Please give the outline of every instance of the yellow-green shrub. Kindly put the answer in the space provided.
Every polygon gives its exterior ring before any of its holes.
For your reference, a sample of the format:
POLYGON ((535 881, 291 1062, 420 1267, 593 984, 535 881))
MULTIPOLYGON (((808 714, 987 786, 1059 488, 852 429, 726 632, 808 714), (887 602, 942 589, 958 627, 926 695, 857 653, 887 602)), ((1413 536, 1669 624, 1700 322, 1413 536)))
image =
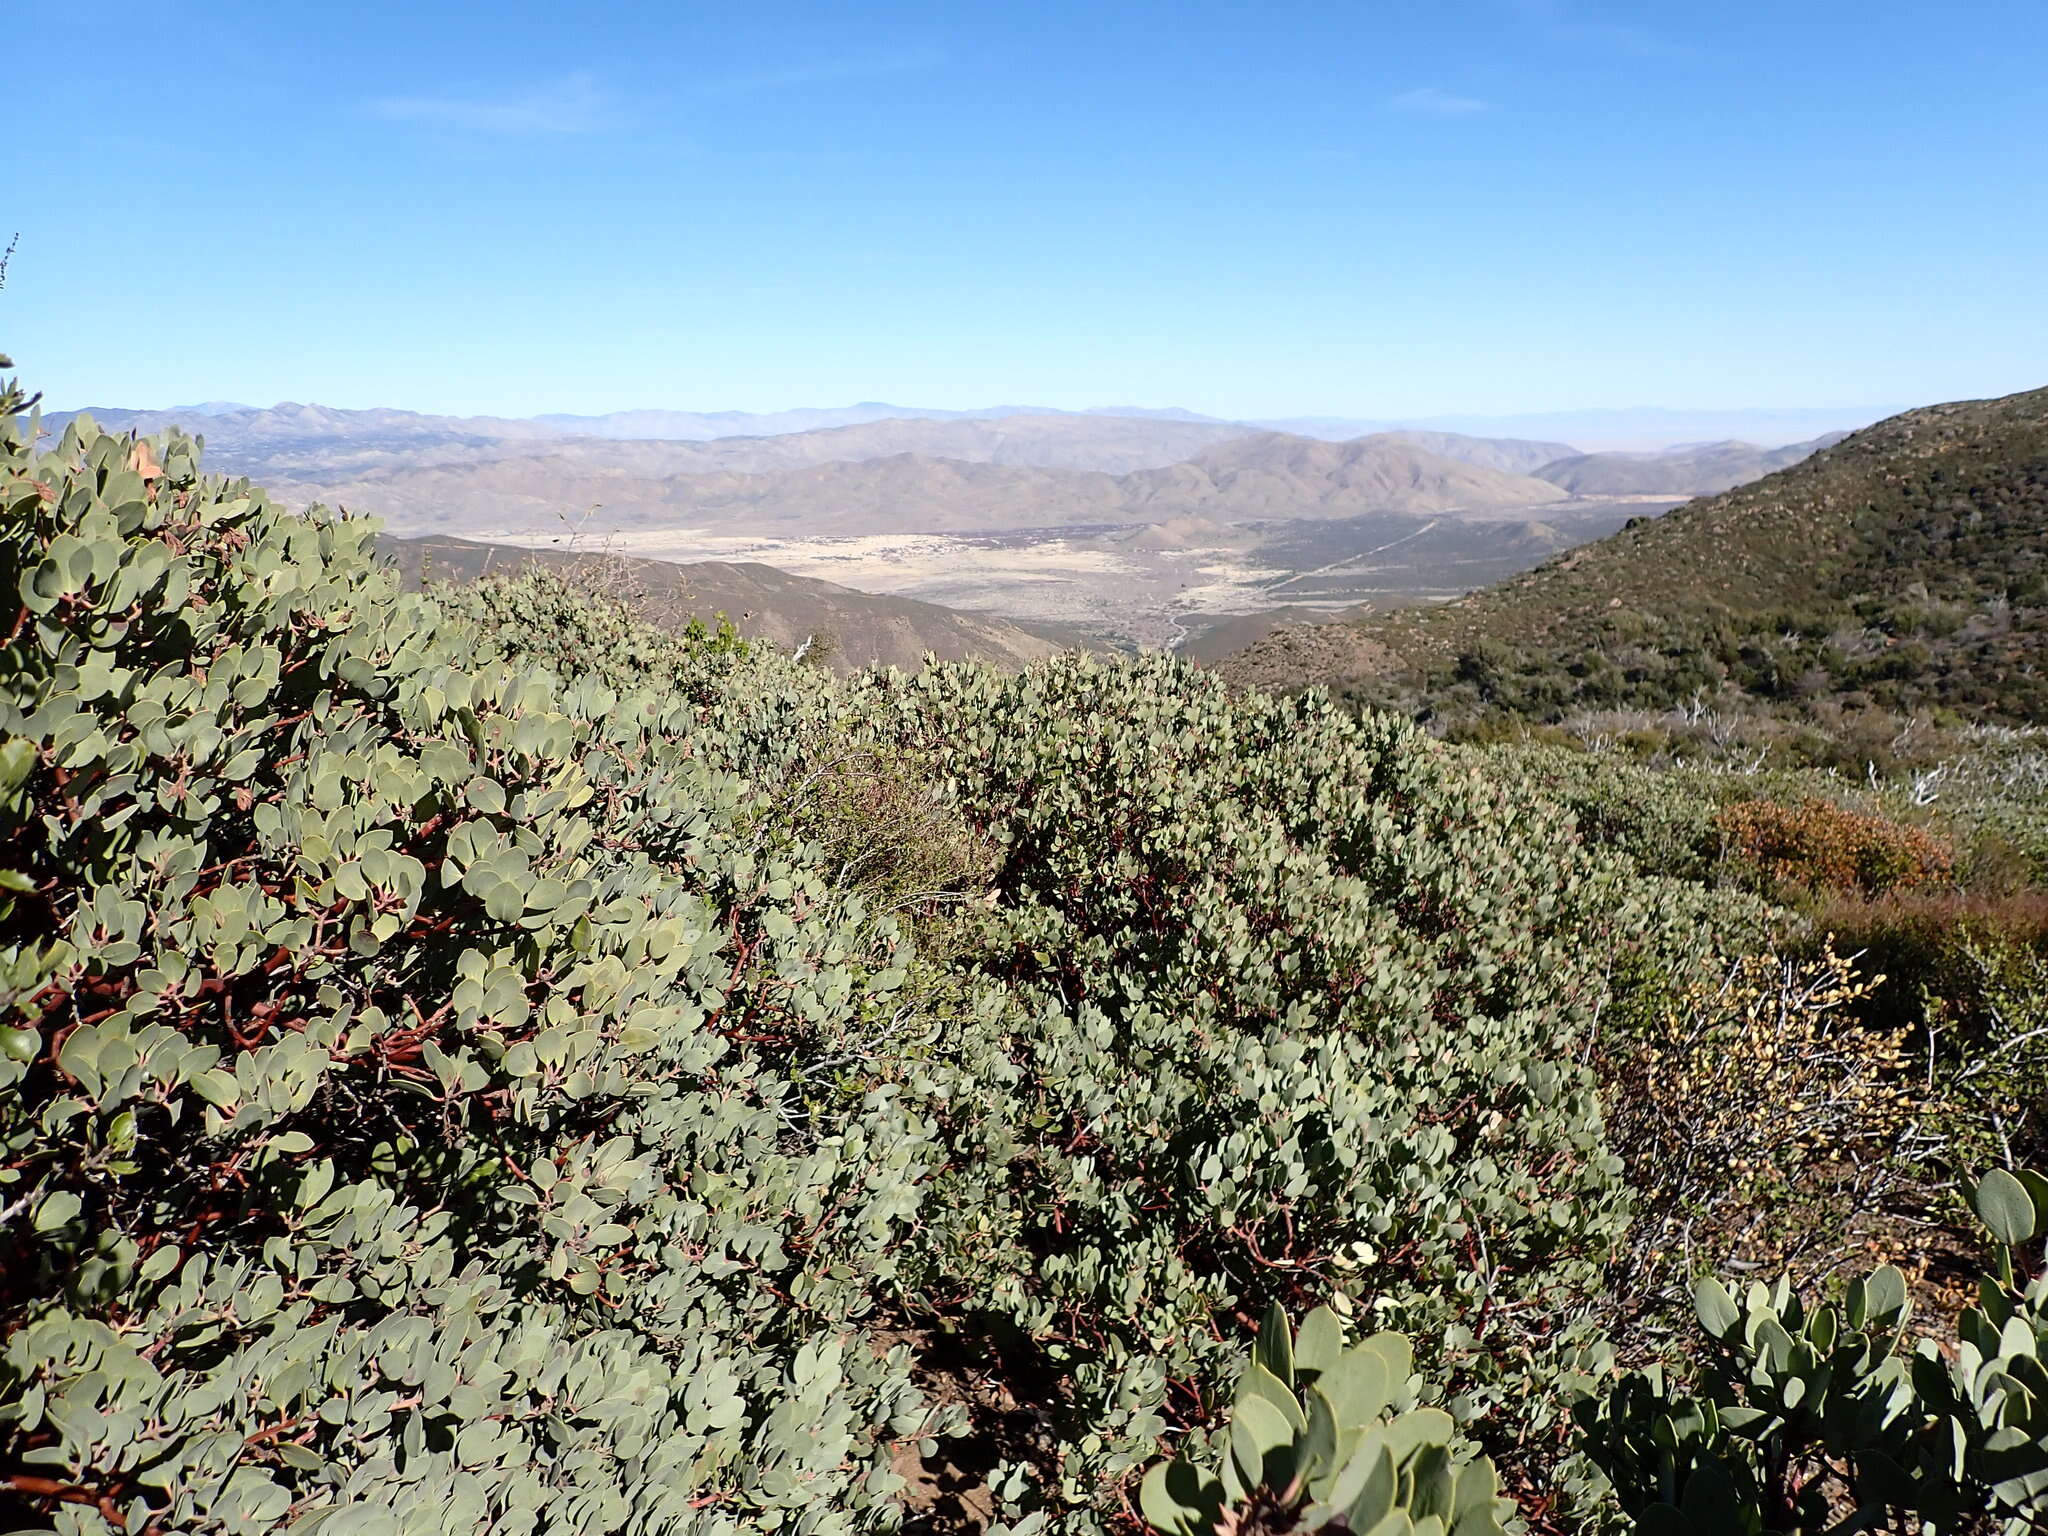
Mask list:
POLYGON ((1838 1259, 1850 1244, 1849 1222, 1901 1176, 1898 1154, 1920 1111, 1906 1033, 1867 1027, 1857 1014, 1876 983, 1830 947, 1811 961, 1767 955, 1743 957, 1719 976, 1692 982, 1634 1029, 1604 1036, 1596 1058, 1606 1094, 1611 1142, 1624 1161, 1637 1205, 1627 1288, 1640 1302, 1729 1257, 1775 1266, 1838 1259))

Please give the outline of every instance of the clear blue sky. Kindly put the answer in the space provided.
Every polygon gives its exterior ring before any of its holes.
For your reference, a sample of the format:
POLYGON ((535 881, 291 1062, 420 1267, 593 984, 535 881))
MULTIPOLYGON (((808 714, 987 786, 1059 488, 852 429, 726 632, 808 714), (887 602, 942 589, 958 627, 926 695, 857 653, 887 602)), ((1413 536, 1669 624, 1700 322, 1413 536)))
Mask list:
POLYGON ((11 164, 0 193, 0 237, 22 235, 0 306, 0 344, 57 405, 299 400, 468 412, 778 407, 880 398, 913 405, 1175 403, 1221 414, 1505 412, 1605 405, 1826 405, 1910 403, 2048 384, 2048 12, 2043 0, 1760 0, 1626 5, 1589 0, 1324 0, 730 4, 128 4, 115 0, 40 23, 10 78, 11 164))

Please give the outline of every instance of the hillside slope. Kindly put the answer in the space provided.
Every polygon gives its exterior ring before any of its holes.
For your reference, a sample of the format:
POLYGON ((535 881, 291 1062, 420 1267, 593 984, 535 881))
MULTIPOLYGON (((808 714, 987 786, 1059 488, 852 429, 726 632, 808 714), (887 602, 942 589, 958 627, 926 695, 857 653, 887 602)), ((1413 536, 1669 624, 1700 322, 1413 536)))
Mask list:
POLYGON ((1656 453, 1603 453, 1571 455, 1532 469, 1527 472, 1580 495, 1705 495, 1731 489, 1797 463, 1848 435, 1836 432, 1808 441, 1771 449, 1733 440, 1656 453))
POLYGON ((709 561, 680 564, 656 560, 584 556, 558 551, 536 551, 445 537, 383 538, 378 545, 412 589, 439 580, 471 581, 486 573, 511 574, 536 565, 554 571, 582 570, 596 574, 607 589, 629 598, 637 614, 666 629, 679 629, 691 619, 729 618, 745 632, 793 651, 811 639, 827 642, 832 668, 841 672, 872 664, 916 670, 928 653, 942 660, 982 661, 1010 669, 1067 650, 1062 640, 998 618, 963 613, 932 603, 865 593, 817 579, 797 576, 758 563, 709 561))
POLYGON ((1237 681, 1268 686, 1333 683, 1361 701, 1450 709, 1469 706, 1542 716, 1579 703, 1665 705, 1702 690, 1730 689, 1780 703, 1912 709, 1936 705, 1968 706, 1993 719, 2040 720, 2048 706, 2048 389, 1931 407, 1892 417, 1763 480, 1642 522, 1512 580, 1431 611, 1279 633, 1223 665, 1237 681))
POLYGON ((1557 488, 1545 482, 1448 458, 1387 433, 1337 443, 1274 433, 1240 438, 1206 450, 1186 462, 1127 477, 1132 508, 1169 504, 1175 511, 1237 521, 1269 517, 1346 516, 1368 511, 1435 512, 1545 505, 1561 500, 1557 488))
POLYGON ((1461 462, 1512 474, 1531 475, 1543 466, 1578 454, 1578 450, 1565 443, 1513 438, 1473 436, 1454 432, 1396 429, 1382 435, 1411 443, 1426 451, 1461 462))

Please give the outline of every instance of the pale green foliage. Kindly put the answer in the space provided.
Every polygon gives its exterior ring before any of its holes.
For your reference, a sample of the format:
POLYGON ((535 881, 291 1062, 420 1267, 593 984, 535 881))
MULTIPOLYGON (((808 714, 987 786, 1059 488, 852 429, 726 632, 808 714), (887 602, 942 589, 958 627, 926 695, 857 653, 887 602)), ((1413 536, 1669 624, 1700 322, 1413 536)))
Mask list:
POLYGON ((1142 1483, 1139 1505, 1149 1525, 1166 1536, 1248 1536, 1253 1532, 1341 1530, 1385 1536, 1478 1536, 1500 1532, 1513 1506, 1499 1497, 1494 1466, 1459 1435, 1451 1417, 1438 1408, 1419 1406, 1408 1340, 1386 1332, 1347 1345, 1342 1320, 1327 1307, 1310 1311, 1297 1335, 1278 1306, 1269 1310, 1252 1356, 1236 1384, 1230 1420, 1213 1436, 1206 1465, 1183 1457, 1153 1465, 1142 1483))
POLYGON ((999 906, 987 960, 1021 1000, 999 1023, 1001 1048, 960 1063, 979 1091, 957 1095, 949 1201, 971 1214, 945 1267, 1000 1276, 980 1305, 1007 1311, 1030 1336, 1060 1341, 1099 1435, 1123 1439, 1109 1470, 1146 1460, 1152 1423, 1121 1408, 1135 1380, 1225 1373, 1231 1350, 1207 1326, 1220 1311, 1344 1294, 1376 1323, 1412 1334, 1442 1369, 1460 1420, 1488 1417, 1499 1444, 1542 1437, 1559 1411, 1553 1386, 1592 1341, 1585 1316, 1628 1215, 1619 1164, 1607 1151, 1584 1035, 1632 957, 1670 957, 1720 923, 1719 905, 1695 888, 1641 879, 1614 857, 1582 848, 1558 811, 1507 795, 1403 721, 1346 718, 1323 700, 1242 696, 1156 657, 1129 663, 1065 660, 1012 677, 946 668, 888 687, 913 742, 951 778, 963 811, 999 848, 999 906))
POLYGON ((809 679, 757 668, 738 699, 717 689, 733 660, 615 630, 573 680, 512 656, 502 637, 558 615, 559 595, 543 581, 492 588, 469 620, 397 589, 369 555, 369 523, 285 516, 245 485, 195 478, 191 444, 173 439, 156 459, 79 421, 50 454, 5 465, 2 567, 27 609, 0 673, 9 803, 8 1005, 33 1047, 0 1060, 11 1327, 0 1379, 13 1463, 67 1491, 51 1507, 61 1528, 104 1531, 114 1513, 184 1531, 333 1530, 852 1530, 895 1519, 886 1441, 943 1427, 908 1384, 908 1351, 875 1352, 853 1329, 891 1274, 933 1154, 928 1124, 884 1093, 848 1104, 807 1081, 820 1046, 891 1017, 904 972, 895 929, 834 898, 797 843, 762 835, 759 811, 819 716, 809 679))
POLYGON ((1586 1062, 1587 1034, 1630 969, 1671 967, 1741 913, 1581 842, 1569 815, 1491 781, 1402 722, 1347 719, 1322 700, 1242 698, 1172 662, 1057 661, 1013 678, 966 666, 836 683, 765 648, 645 629, 614 605, 541 577, 411 597, 371 558, 368 522, 284 513, 246 484, 200 477, 191 441, 137 445, 78 421, 43 455, 14 428, 0 445, 0 582, 23 606, 0 661, 0 1240, 0 1474, 64 1531, 372 1531, 869 1532, 900 1522, 896 1461, 966 1427, 915 1390, 910 1340, 940 1332, 1030 1358, 1047 1379, 1043 1443, 991 1479, 1010 1529, 1103 1530, 1172 1429, 1198 1428, 1236 1364, 1234 1313, 1319 1302, 1413 1337, 1450 1419, 1526 1470, 1557 1441, 1558 1384, 1578 1379, 1628 1200, 1586 1062))
POLYGON ((2048 1511, 2048 1271, 2016 1277, 2011 1250, 2028 1250, 2030 1269, 2042 1270, 2041 1239, 2048 1234, 2048 1177, 1995 1170, 1980 1180, 1973 1203, 1996 1245, 1995 1273, 1980 1284, 1978 1304, 1963 1313, 1953 1359, 1929 1339, 1907 1352, 1908 1289, 1903 1274, 1889 1265, 1851 1283, 1841 1303, 1808 1304, 1785 1282, 1752 1285, 1740 1300, 1710 1276, 1695 1290, 1699 1323, 1711 1344, 1692 1394, 1682 1393, 1657 1369, 1631 1374, 1599 1402, 1584 1401, 1578 1413, 1591 1454, 1608 1474, 1639 1531, 1665 1536, 1890 1528, 1908 1514, 1928 1533, 1978 1530, 1987 1515, 2012 1536, 2041 1529, 2048 1511))

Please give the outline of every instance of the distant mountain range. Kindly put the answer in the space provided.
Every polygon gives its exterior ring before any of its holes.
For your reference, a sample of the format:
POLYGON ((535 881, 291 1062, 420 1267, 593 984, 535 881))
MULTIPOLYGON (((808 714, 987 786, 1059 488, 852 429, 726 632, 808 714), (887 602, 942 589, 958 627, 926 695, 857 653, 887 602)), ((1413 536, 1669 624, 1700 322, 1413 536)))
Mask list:
POLYGON ((1248 429, 1229 425, 1081 415, 1020 415, 997 418, 893 419, 772 436, 723 438, 701 442, 570 439, 551 451, 657 475, 729 472, 749 474, 834 462, 855 462, 904 454, 990 464, 1095 470, 1118 474, 1180 462, 1211 446, 1246 435, 1248 429))
MULTIPOLYGON (((790 431, 705 435, 659 430, 673 413, 629 413, 607 418, 553 418, 582 423, 594 429, 578 435, 549 422, 432 416, 393 410, 344 410, 293 403, 269 408, 226 407, 91 411, 102 426, 148 434, 178 425, 206 436, 210 463, 260 479, 280 475, 318 482, 384 469, 467 463, 540 453, 651 475, 724 472, 757 473, 821 462, 852 462, 906 452, 981 462, 1125 472, 1179 462, 1207 446, 1260 430, 1239 424, 1191 421, 1174 416, 1128 416, 1108 412, 1036 413, 1008 411, 827 421, 790 431), (637 423, 639 436, 622 430, 637 423)), ((772 426, 780 419, 812 419, 860 413, 797 412, 750 420, 772 426)), ((47 414, 46 424, 58 429, 73 413, 47 414)))
MULTIPOLYGON (((1479 436, 1514 436, 1565 440, 1585 451, 1659 451, 1677 446, 1727 440, 1748 441, 1775 447, 1861 427, 1895 413, 1897 406, 1875 408, 1776 409, 1772 408, 1699 409, 1637 408, 1567 411, 1509 415, 1450 415, 1380 424, 1383 429, 1425 428, 1479 436)), ((1304 430, 1299 423, 1287 425, 1289 430, 1304 430)))
POLYGON ((840 408, 801 408, 765 413, 726 411, 704 413, 666 410, 630 410, 595 415, 547 414, 532 419, 568 435, 613 438, 701 441, 732 437, 776 436, 900 419, 941 420, 987 420, 1027 414, 1053 414, 1019 406, 1000 406, 976 410, 954 410, 902 407, 880 402, 864 402, 840 408))
POLYGON ((1557 488, 1543 481, 1432 452, 1399 435, 1381 434, 1336 443, 1275 432, 1239 438, 1205 451, 1185 463, 1126 477, 1134 521, 1155 521, 1160 512, 1189 513, 1228 522, 1286 518, 1351 516, 1370 511, 1434 512, 1538 506, 1560 501, 1557 488))
MULTIPOLYGON (((1550 413, 1530 416, 1447 416, 1407 419, 1308 416, 1230 420, 1183 409, 1106 406, 1074 411, 1019 405, 957 410, 865 402, 848 407, 804 408, 769 413, 638 410, 592 415, 556 413, 530 418, 434 415, 389 409, 343 409, 290 401, 266 408, 217 401, 164 409, 92 408, 92 414, 107 427, 153 431, 172 424, 202 424, 241 443, 269 446, 346 438, 360 442, 477 444, 487 441, 568 438, 709 442, 733 438, 778 437, 888 421, 997 422, 1019 417, 1107 420, 1270 431, 1335 440, 1392 432, 1405 434, 1438 452, 1446 451, 1439 440, 1500 439, 1537 440, 1488 466, 1522 472, 1576 452, 1663 448, 1676 444, 1735 439, 1775 446, 1865 424, 1883 413, 1850 409, 1681 411, 1650 409, 1550 413)), ((74 412, 58 412, 50 419, 61 422, 74 412)))
MULTIPOLYGON (((595 523, 611 528, 692 527, 734 532, 852 535, 891 532, 962 532, 1161 522, 1192 515, 1218 523, 1353 516, 1372 511, 1427 512, 1533 507, 1562 501, 1565 494, 1549 482, 1452 460, 1387 435, 1338 444, 1264 432, 1226 439, 1181 462, 1124 473, 901 454, 760 472, 649 473, 661 464, 599 464, 582 455, 554 453, 376 472, 334 484, 273 475, 272 489, 296 500, 329 499, 383 516, 396 528, 458 532, 545 528, 595 506, 595 523)), ((661 445, 649 445, 643 460, 667 457, 661 445)))
MULTIPOLYGON (((1406 442, 1424 450, 1451 459, 1513 474, 1534 475, 1545 465, 1579 454, 1579 450, 1566 443, 1513 438, 1479 437, 1449 432, 1399 429, 1378 434, 1406 442)), ((1338 441, 1365 434, 1327 433, 1275 426, 1274 430, 1338 441)))
POLYGON ((714 439, 722 437, 776 435, 892 419, 991 420, 1019 416, 1076 415, 1258 428, 1336 440, 1389 432, 1487 437, 1560 439, 1598 450, 1641 450, 1706 439, 1758 439, 1774 445, 1864 425, 1889 413, 1889 409, 1675 409, 1651 407, 1498 415, 1444 415, 1408 418, 1320 416, 1225 418, 1174 407, 1101 406, 1071 412, 1043 406, 1007 405, 968 410, 900 406, 882 402, 864 402, 848 407, 799 409, 769 413, 638 410, 596 415, 555 414, 532 418, 570 434, 614 438, 714 439))
MULTIPOLYGON (((1477 436, 1432 426, 1358 434, 1355 420, 1302 419, 1291 432, 1174 409, 1052 412, 1013 407, 906 414, 884 403, 770 414, 648 412, 524 419, 443 416, 291 403, 261 409, 211 401, 172 410, 97 410, 102 425, 150 434, 177 424, 204 436, 209 468, 249 476, 293 504, 329 503, 384 517, 393 531, 544 545, 573 527, 657 560, 758 562, 910 599, 1082 628, 1120 644, 1173 644, 1219 616, 1270 606, 1314 615, 1360 603, 1439 602, 1679 500, 1765 474, 1811 450, 1693 441, 1664 452, 1588 453, 1563 436, 1477 436)), ((945 636, 935 610, 896 628, 990 654, 1016 650, 1015 640, 945 636)), ((889 641, 878 628, 864 645, 878 658, 926 641, 889 641)), ((809 612, 824 603, 814 594, 782 605, 809 612)))
MULTIPOLYGON (((907 411, 882 403, 768 414, 640 412, 511 420, 290 403, 264 408, 209 402, 168 410, 96 410, 101 425, 151 434, 177 424, 204 436, 208 468, 249 476, 293 504, 321 502, 383 517, 393 532, 543 546, 574 528, 647 559, 649 584, 673 591, 678 568, 695 569, 688 611, 737 605, 765 615, 833 612, 850 658, 909 662, 924 651, 1017 659, 1055 632, 1139 645, 1181 643, 1228 615, 1268 610, 1292 624, 1344 609, 1439 603, 1686 498, 1764 475, 1832 438, 1779 447, 1697 438, 1661 451, 1588 452, 1562 434, 1479 436, 1431 425, 1361 433, 1349 418, 1298 419, 1285 431, 1173 409, 907 411), (771 566, 792 581, 829 578, 804 589, 764 589, 771 566), (878 615, 853 586, 911 605, 878 615)), ((1209 655, 1265 632, 1254 620, 1199 640, 1209 655)))

